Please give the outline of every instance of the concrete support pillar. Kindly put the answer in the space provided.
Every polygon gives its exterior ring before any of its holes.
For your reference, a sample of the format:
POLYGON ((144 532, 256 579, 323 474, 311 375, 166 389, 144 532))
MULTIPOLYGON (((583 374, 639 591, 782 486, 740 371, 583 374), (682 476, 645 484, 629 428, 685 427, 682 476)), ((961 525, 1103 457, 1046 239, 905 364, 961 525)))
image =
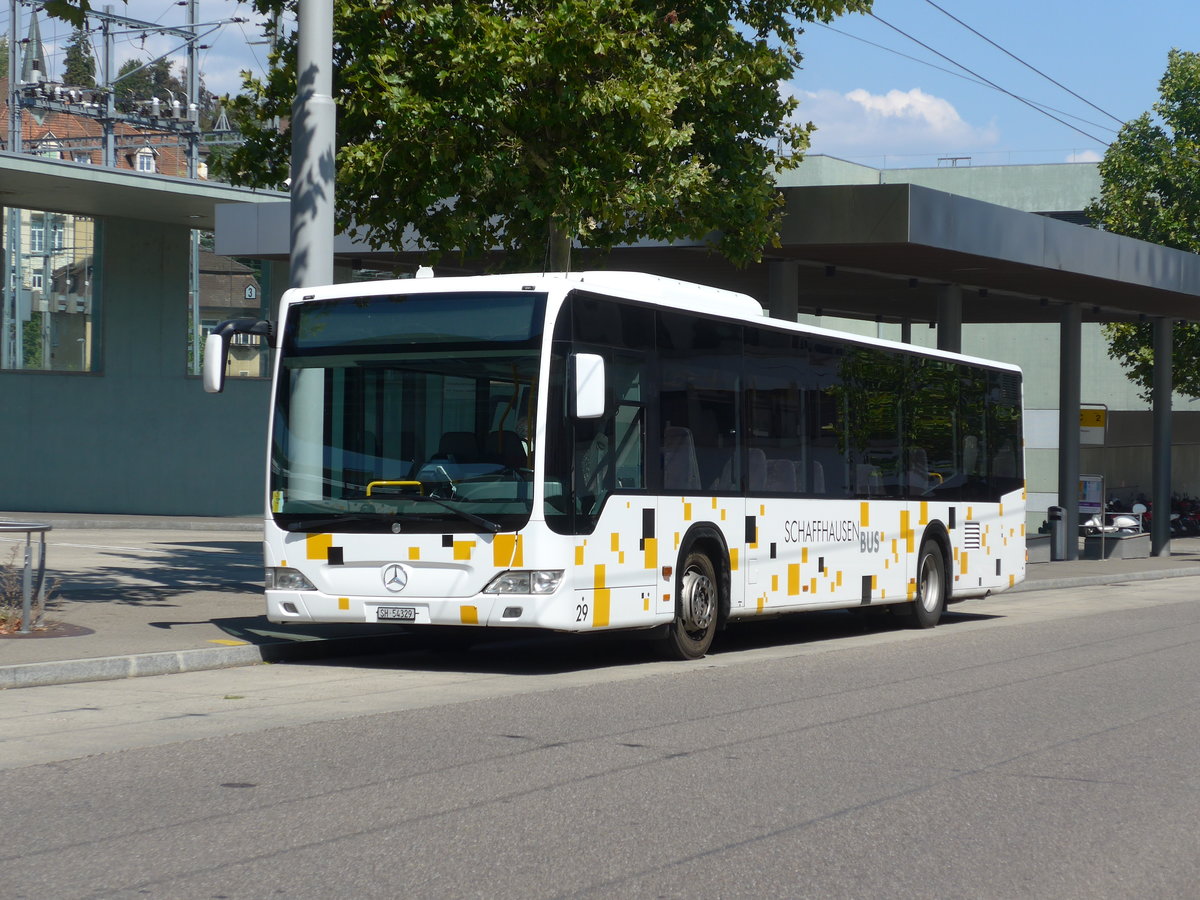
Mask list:
POLYGON ((775 260, 768 262, 768 288, 767 309, 771 317, 795 323, 798 317, 798 281, 799 263, 788 260, 775 260))
POLYGON ((912 344, 912 324, 910 319, 906 317, 901 321, 901 334, 900 338, 901 342, 908 344, 912 344))
POLYGON ((1064 520, 1067 524, 1067 538, 1065 550, 1065 560, 1079 559, 1078 535, 1079 513, 1080 438, 1079 415, 1081 400, 1081 343, 1082 323, 1081 308, 1077 303, 1063 306, 1060 328, 1059 448, 1058 485, 1058 503, 1064 510, 1064 520))
POLYGON ((938 291, 937 300, 937 349, 961 353, 962 333, 962 289, 960 285, 952 284, 941 286, 938 291))
POLYGON ((1153 344, 1154 364, 1152 380, 1153 429, 1152 462, 1152 483, 1153 519, 1151 529, 1151 551, 1154 556, 1166 556, 1170 555, 1171 463, 1173 366, 1173 321, 1166 318, 1159 318, 1153 322, 1153 344))

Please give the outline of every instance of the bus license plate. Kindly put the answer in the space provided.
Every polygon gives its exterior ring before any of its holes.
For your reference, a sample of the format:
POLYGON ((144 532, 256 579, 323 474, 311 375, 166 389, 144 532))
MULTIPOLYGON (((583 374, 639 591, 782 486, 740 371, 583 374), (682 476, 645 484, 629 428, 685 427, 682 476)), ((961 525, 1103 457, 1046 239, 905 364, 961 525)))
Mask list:
POLYGON ((390 620, 415 621, 417 617, 417 611, 415 607, 383 606, 377 608, 377 620, 390 620))

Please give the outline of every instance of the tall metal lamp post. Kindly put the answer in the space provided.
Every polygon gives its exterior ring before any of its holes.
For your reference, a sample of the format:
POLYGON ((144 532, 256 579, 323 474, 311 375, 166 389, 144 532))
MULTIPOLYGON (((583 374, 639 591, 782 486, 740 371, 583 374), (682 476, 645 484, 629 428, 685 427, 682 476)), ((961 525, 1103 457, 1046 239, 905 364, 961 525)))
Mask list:
POLYGON ((300 287, 331 283, 333 279, 334 199, 336 136, 336 113, 332 92, 333 54, 333 0, 298 0, 297 92, 292 111, 290 266, 290 286, 300 287))

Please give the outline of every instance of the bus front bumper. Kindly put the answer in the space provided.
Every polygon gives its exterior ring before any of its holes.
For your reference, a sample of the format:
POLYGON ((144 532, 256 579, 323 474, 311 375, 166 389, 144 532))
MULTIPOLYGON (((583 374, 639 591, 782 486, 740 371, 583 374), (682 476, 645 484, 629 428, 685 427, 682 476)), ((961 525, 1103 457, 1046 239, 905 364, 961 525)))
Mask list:
POLYGON ((267 590, 267 619, 274 623, 365 623, 387 625, 469 625, 522 628, 544 628, 567 631, 591 631, 591 623, 578 621, 578 613, 571 601, 570 592, 560 591, 546 595, 518 594, 480 594, 465 598, 432 598, 410 597, 399 599, 372 597, 338 597, 316 592, 275 591, 267 590))

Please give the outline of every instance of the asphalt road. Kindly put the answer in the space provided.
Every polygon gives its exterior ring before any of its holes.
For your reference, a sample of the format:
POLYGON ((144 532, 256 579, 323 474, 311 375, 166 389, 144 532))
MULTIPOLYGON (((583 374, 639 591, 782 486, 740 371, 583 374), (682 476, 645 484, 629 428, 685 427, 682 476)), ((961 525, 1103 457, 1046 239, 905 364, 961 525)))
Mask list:
POLYGON ((5 769, 0 821, 0 896, 5 898, 514 897, 969 897, 1196 897, 1200 876, 1200 578, 1006 596, 966 605, 931 632, 912 632, 838 612, 754 625, 730 632, 721 652, 697 663, 660 663, 636 645, 558 638, 490 644, 469 654, 406 653, 319 665, 281 665, 10 691, 0 694, 0 768, 5 769))

